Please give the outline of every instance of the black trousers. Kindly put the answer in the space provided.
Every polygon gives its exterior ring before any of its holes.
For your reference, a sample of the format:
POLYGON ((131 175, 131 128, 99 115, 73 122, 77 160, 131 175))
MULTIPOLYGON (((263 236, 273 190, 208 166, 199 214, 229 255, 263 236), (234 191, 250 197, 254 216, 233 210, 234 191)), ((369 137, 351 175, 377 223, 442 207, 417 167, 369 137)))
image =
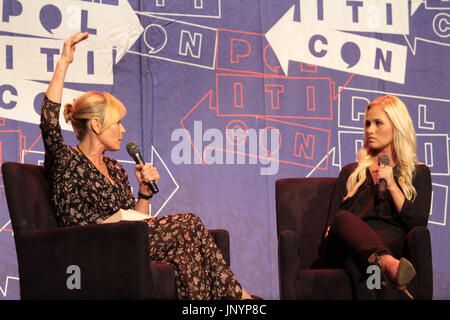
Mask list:
POLYGON ((346 259, 351 258, 362 268, 368 267, 368 259, 373 252, 379 255, 389 254, 397 258, 401 257, 406 234, 401 228, 378 221, 364 221, 359 217, 348 211, 339 211, 331 222, 329 234, 325 242, 325 246, 326 264, 330 267, 342 267, 346 259))

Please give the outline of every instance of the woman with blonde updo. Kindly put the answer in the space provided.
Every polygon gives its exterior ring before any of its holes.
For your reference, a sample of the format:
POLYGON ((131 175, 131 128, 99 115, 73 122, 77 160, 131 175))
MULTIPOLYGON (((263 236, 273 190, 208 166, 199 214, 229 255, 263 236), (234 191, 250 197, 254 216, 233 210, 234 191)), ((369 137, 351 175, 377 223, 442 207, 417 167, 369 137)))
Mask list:
MULTIPOLYGON (((73 102, 65 105, 64 114, 66 121, 71 123, 79 143, 74 147, 64 144, 60 126, 58 122, 65 76, 69 66, 73 60, 76 44, 88 37, 88 33, 77 32, 65 42, 61 55, 43 101, 40 126, 45 148, 45 165, 49 177, 53 204, 60 226, 81 225, 100 223, 121 209, 132 209, 149 214, 149 206, 152 195, 147 182, 160 180, 158 172, 151 164, 137 164, 134 172, 139 183, 137 202, 132 193, 127 174, 119 162, 104 155, 105 151, 119 151, 125 130, 121 122, 127 111, 120 101, 108 93, 88 92, 82 95, 73 102)), ((251 299, 247 292, 241 287, 214 241, 201 221, 195 214, 186 213, 167 216, 151 217, 143 221, 148 224, 151 262, 171 263, 175 269, 177 293, 179 299, 251 299)))
POLYGON ((105 130, 113 124, 119 121, 126 114, 126 110, 122 103, 116 98, 110 94, 105 92, 101 93, 92 91, 89 91, 79 97, 73 103, 67 103, 64 108, 64 117, 66 121, 71 123, 78 140, 82 141, 88 131, 88 122, 93 118, 99 118, 103 124, 102 131, 105 130))
POLYGON ((367 105, 364 117, 364 143, 357 155, 357 161, 342 168, 335 187, 330 206, 328 227, 325 236, 325 245, 329 266, 341 265, 346 258, 355 256, 365 272, 367 264, 378 264, 385 278, 397 288, 413 298, 406 287, 416 274, 414 267, 407 259, 401 257, 406 234, 416 226, 427 226, 431 200, 431 177, 429 168, 423 164, 419 164, 416 155, 417 142, 412 120, 404 103, 396 96, 389 95, 379 97, 367 105), (383 178, 385 185, 384 194, 379 194, 378 184, 383 178), (387 159, 386 163, 379 158, 387 159))

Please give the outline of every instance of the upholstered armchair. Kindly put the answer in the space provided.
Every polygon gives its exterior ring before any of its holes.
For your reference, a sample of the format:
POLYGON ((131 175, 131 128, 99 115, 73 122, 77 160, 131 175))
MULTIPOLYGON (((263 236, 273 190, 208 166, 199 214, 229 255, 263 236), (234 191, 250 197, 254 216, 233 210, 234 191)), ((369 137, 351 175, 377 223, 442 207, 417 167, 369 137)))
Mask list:
MULTIPOLYGON (((35 165, 7 162, 2 165, 2 172, 8 206, 10 213, 17 253, 21 299, 176 299, 175 272, 170 264, 150 263, 149 254, 148 228, 146 223, 138 221, 128 221, 106 224, 66 227, 58 227, 51 204, 49 189, 44 167, 35 165), (69 266, 78 266, 80 273, 80 289, 67 285, 74 271, 69 266)), ((218 229, 210 231, 226 260, 230 264, 229 235, 226 230, 218 229)))
MULTIPOLYGON (((276 206, 279 262, 280 299, 357 299, 408 299, 405 294, 388 286, 377 290, 367 288, 365 281, 356 281, 349 275, 356 266, 349 263, 346 269, 326 269, 323 262, 322 247, 323 236, 327 226, 329 204, 335 184, 337 178, 292 178, 276 180, 276 206)), ((404 255, 412 262, 417 272, 416 276, 407 288, 416 299, 431 299, 433 290, 431 250, 430 234, 427 227, 415 227, 407 236, 404 255)))

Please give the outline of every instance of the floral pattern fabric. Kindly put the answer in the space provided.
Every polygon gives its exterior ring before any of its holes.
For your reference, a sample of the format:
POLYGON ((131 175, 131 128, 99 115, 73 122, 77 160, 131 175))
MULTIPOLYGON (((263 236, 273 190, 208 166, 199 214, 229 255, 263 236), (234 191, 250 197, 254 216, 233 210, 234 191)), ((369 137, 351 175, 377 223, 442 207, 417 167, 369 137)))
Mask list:
POLYGON ((242 294, 242 289, 223 257, 215 242, 199 218, 195 214, 189 213, 163 216, 146 220, 150 231, 150 259, 155 262, 169 263, 175 267, 177 294, 179 299, 199 300, 218 299, 239 299, 242 294))
MULTIPOLYGON (((131 191, 127 174, 118 161, 104 156, 104 160, 113 183, 100 172, 88 158, 71 147, 64 144, 58 119, 61 105, 51 101, 45 96, 42 107, 40 126, 45 148, 45 163, 52 193, 52 201, 59 225, 64 226, 100 223, 120 209, 135 209, 135 199, 131 191)), ((150 261, 171 264, 175 269, 177 293, 179 299, 220 299, 224 298, 239 299, 242 294, 242 289, 223 257, 215 242, 199 218, 191 213, 185 213, 151 218, 144 220, 148 225, 149 231, 150 261)))

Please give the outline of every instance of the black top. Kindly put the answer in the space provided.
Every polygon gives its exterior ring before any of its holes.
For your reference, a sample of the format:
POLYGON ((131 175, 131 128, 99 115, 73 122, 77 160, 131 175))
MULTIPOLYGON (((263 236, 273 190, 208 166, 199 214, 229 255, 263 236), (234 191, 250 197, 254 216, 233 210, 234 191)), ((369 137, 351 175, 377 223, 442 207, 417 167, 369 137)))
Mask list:
POLYGON ((52 194, 52 201, 57 217, 58 224, 65 226, 100 223, 120 209, 134 209, 135 201, 128 180, 127 174, 119 162, 108 157, 103 158, 113 183, 96 168, 92 162, 84 155, 79 153, 71 147, 64 144, 60 126, 58 121, 61 104, 55 103, 45 97, 43 101, 40 126, 45 148, 45 166, 47 170, 52 194))
MULTIPOLYGON (((426 165, 420 164, 416 165, 416 169, 413 175, 413 185, 417 191, 417 195, 414 201, 405 200, 400 212, 398 213, 389 191, 386 191, 386 200, 380 202, 377 195, 378 189, 371 176, 369 168, 366 169, 366 179, 351 198, 341 201, 347 193, 346 186, 347 180, 350 175, 357 167, 357 163, 353 163, 342 168, 336 183, 333 193, 330 205, 328 223, 341 210, 347 210, 355 214, 372 226, 378 229, 389 228, 389 226, 395 226, 400 227, 407 232, 417 226, 427 226, 431 202, 431 194, 432 188, 430 170, 426 165)), ((398 186, 398 180, 394 169, 394 178, 398 186)))

